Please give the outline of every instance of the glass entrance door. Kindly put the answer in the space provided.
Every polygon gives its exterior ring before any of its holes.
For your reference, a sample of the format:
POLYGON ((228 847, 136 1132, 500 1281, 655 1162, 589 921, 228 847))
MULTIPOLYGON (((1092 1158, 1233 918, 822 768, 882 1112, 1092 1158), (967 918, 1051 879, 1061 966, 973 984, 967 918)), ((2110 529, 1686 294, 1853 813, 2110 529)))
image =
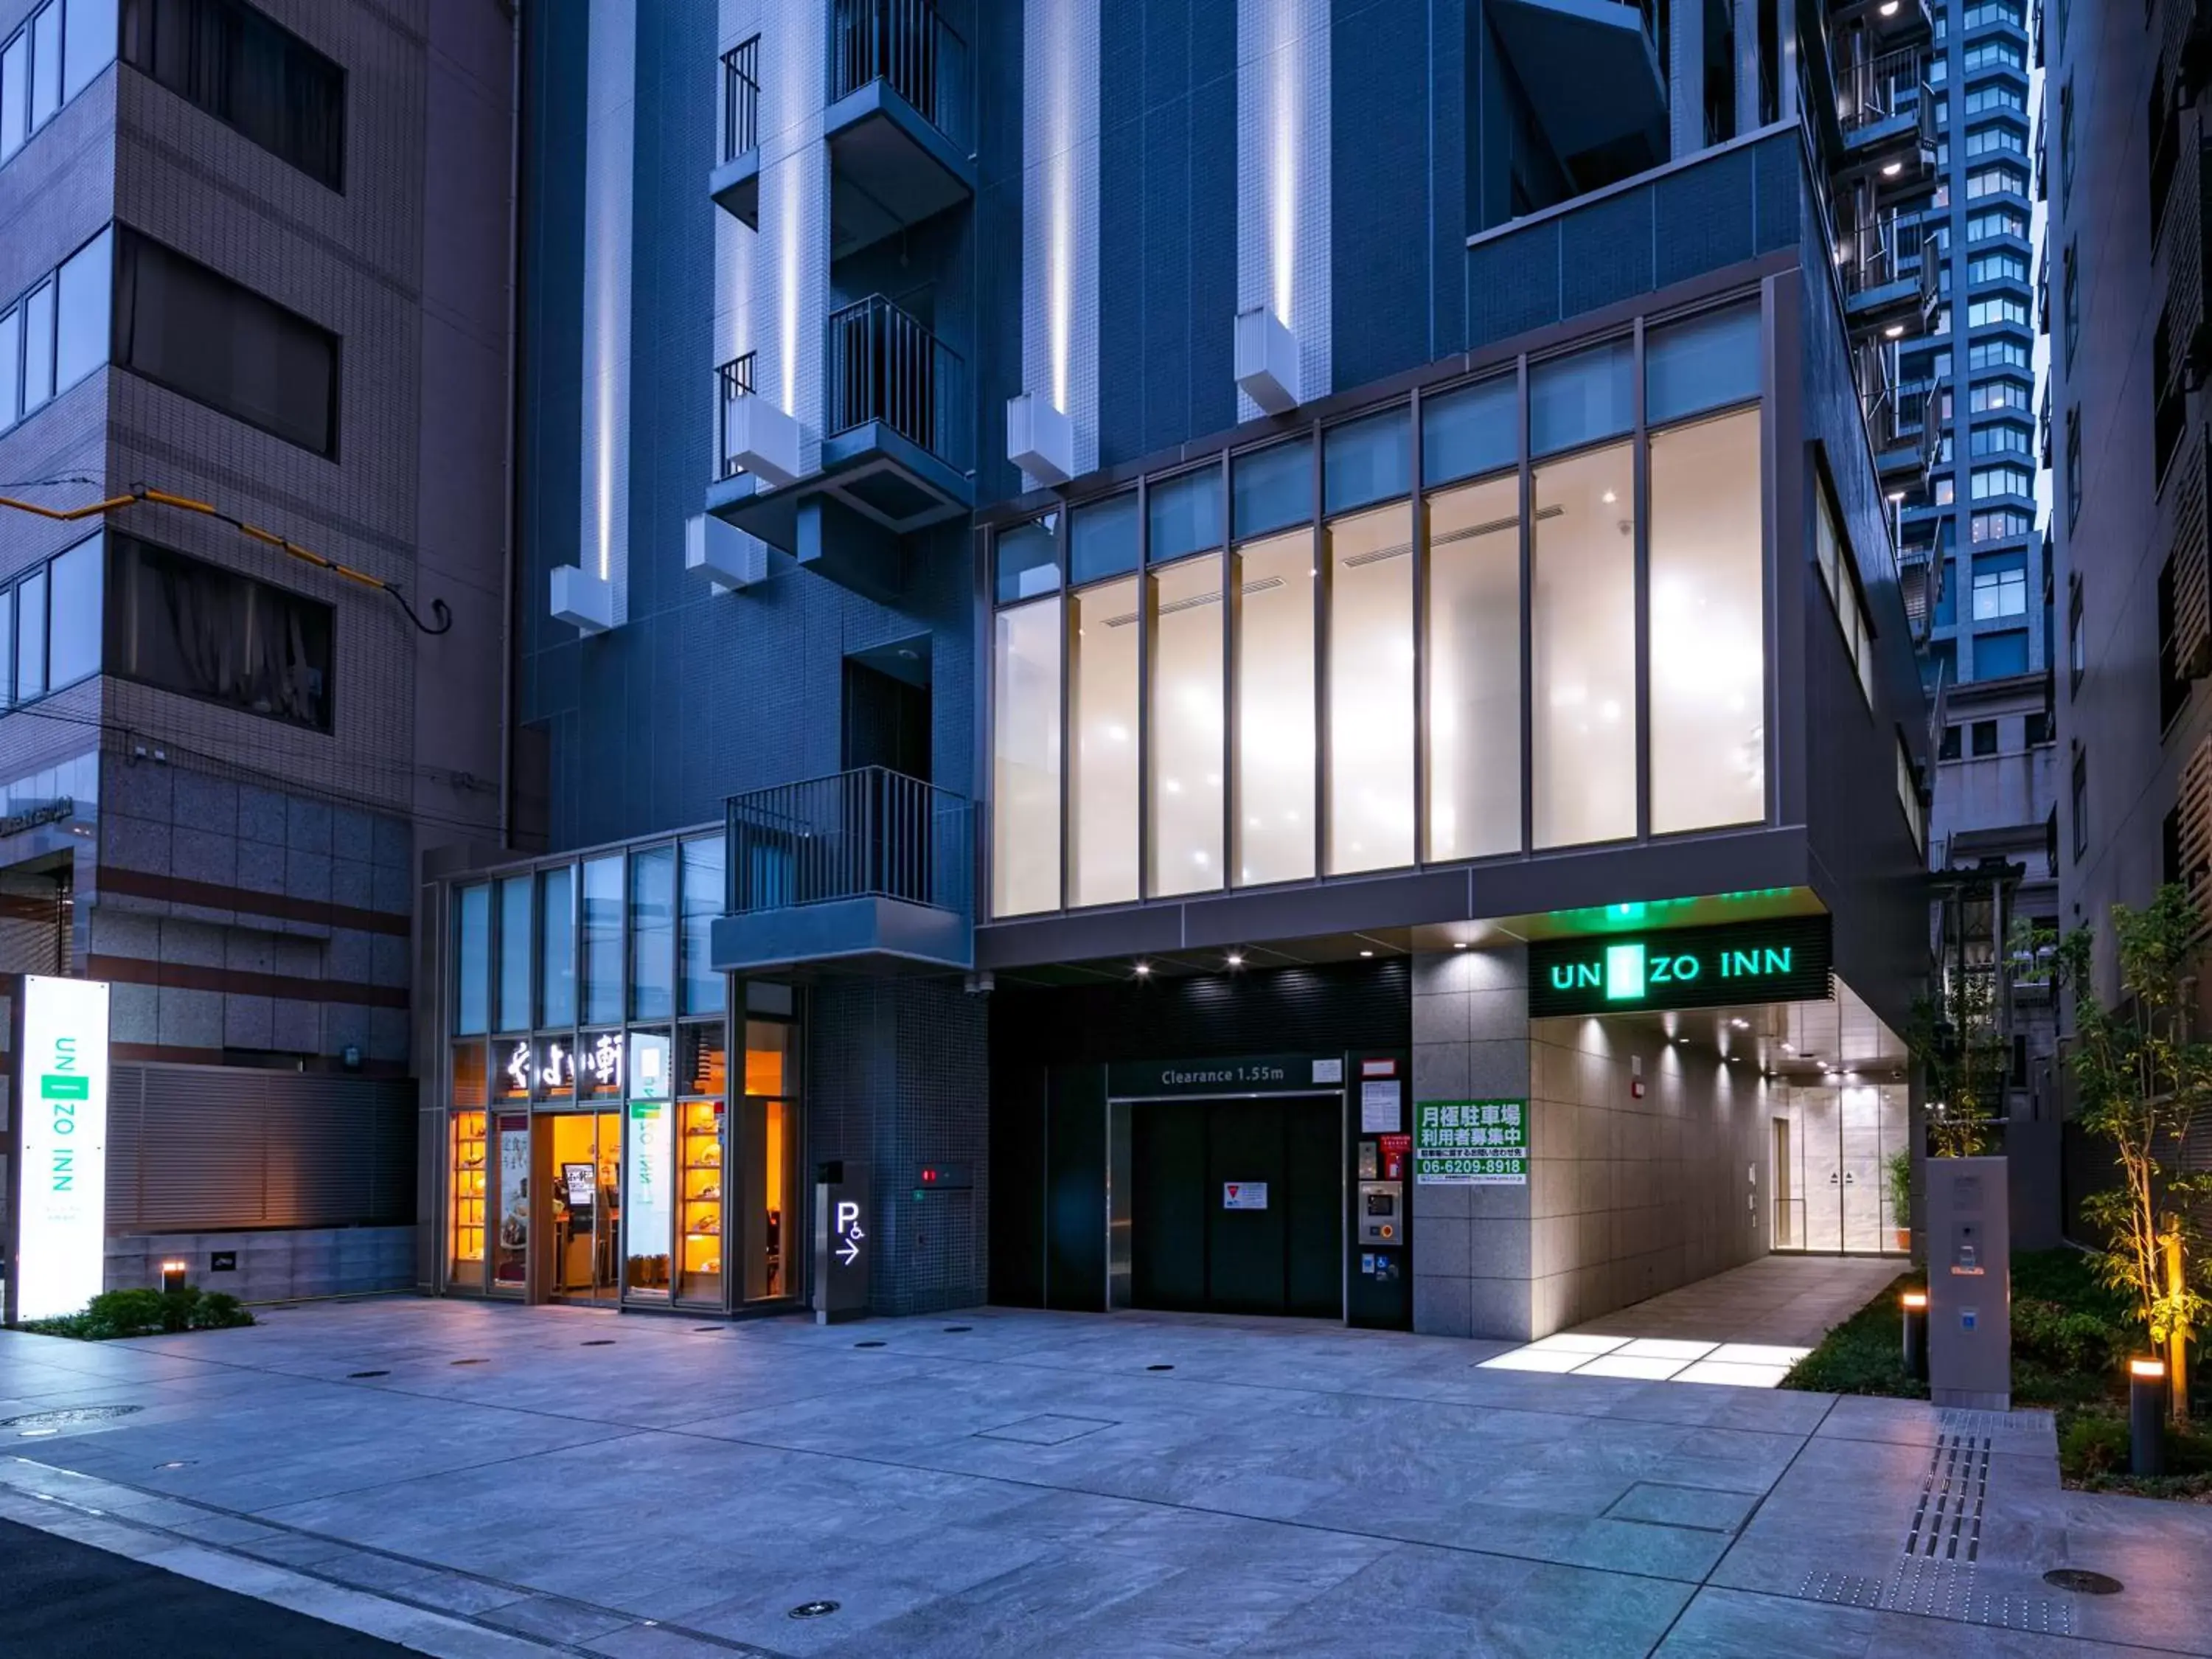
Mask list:
POLYGON ((545 1300, 617 1305, 621 1279, 622 1120, 618 1112, 542 1115, 538 1121, 539 1148, 538 1188, 548 1194, 540 1232, 545 1245, 540 1281, 545 1300))
POLYGON ((1880 1253, 1893 1249, 1894 1218, 1889 1212, 1885 1160, 1907 1140, 1907 1092, 1904 1085, 1841 1080, 1779 1089, 1772 1123, 1771 1193, 1774 1207, 1772 1249, 1823 1253, 1880 1253))

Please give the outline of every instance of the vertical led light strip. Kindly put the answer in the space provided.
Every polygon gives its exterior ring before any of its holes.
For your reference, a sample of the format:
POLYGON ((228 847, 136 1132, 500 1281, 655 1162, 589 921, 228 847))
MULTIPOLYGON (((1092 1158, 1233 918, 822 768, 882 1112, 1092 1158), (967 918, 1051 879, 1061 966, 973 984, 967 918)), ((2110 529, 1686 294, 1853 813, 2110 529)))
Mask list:
POLYGON ((23 978, 23 1046, 18 1083, 21 1135, 17 1195, 19 1234, 13 1314, 20 1321, 78 1312, 104 1288, 106 1150, 108 1091, 110 987, 102 981, 27 975, 23 978))
POLYGON ((585 145, 582 323, 582 510, 578 559, 585 573, 607 584, 611 594, 611 625, 620 626, 627 616, 631 299, 637 0, 595 0, 590 8, 585 145))
POLYGON ((1068 416, 1073 428, 1073 474, 1080 477, 1097 465, 1099 264, 1100 0, 1024 0, 1024 120, 1023 386, 1068 416))
POLYGON ((764 9, 768 20, 761 46, 759 234, 751 239, 753 265, 748 301, 755 330, 746 343, 757 353, 753 370, 756 392, 793 417, 800 428, 799 461, 803 472, 818 468, 823 421, 825 327, 830 249, 829 158, 824 137, 824 103, 829 73, 828 5, 787 5, 764 9))
MULTIPOLYGON (((1310 401, 1331 390, 1330 8, 1325 0, 1238 0, 1238 309, 1266 305, 1298 342, 1301 400, 1310 401)), ((1239 392, 1240 419, 1261 413, 1249 397, 1239 392)))

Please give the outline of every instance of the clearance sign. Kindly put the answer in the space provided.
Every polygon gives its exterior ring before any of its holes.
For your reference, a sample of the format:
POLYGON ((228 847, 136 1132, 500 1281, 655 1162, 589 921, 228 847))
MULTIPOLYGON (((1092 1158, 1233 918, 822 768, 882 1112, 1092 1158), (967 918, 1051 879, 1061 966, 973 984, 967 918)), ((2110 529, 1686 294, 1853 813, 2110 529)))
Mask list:
POLYGON ((1639 934, 1605 935, 1531 943, 1529 1010, 1531 1018, 1825 999, 1831 994, 1832 919, 1821 915, 1639 934))
POLYGON ((16 1199, 18 1223, 13 1318, 21 1321, 76 1313, 104 1288, 106 1158, 109 1050, 109 985, 98 981, 27 975, 23 980, 22 1048, 19 1072, 21 1130, 16 1199))

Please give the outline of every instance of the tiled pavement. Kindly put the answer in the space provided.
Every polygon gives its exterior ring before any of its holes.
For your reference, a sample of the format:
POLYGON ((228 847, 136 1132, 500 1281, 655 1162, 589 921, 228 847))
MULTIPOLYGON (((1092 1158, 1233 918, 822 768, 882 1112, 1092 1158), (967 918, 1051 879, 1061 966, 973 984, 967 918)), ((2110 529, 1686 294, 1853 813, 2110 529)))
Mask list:
POLYGON ((0 1426, 0 1512, 441 1655, 1103 1654, 2108 1655, 2127 1650, 2212 1653, 2212 1510, 2061 1492, 2047 1417, 1943 1414, 1921 1404, 1481 1368, 1504 1346, 1299 1323, 997 1311, 821 1329, 397 1299, 277 1310, 258 1328, 96 1347, 0 1333, 0 1419, 59 1407, 139 1407, 30 1438, 0 1426), (2126 1590, 2095 1598, 2051 1589, 2040 1575, 2063 1565, 2112 1573, 2126 1590), (802 1620, 791 1609, 820 1599, 838 1610, 802 1620))

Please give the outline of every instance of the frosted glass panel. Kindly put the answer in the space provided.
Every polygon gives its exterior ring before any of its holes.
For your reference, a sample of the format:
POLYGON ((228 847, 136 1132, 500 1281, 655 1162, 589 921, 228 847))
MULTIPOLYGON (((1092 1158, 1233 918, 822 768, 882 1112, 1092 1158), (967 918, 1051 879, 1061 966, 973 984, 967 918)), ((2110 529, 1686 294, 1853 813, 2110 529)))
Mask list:
POLYGON ((1406 866, 1414 862, 1414 668, 1411 506, 1401 503, 1334 521, 1327 528, 1330 573, 1328 687, 1331 775, 1328 782, 1328 870, 1334 873, 1406 866))
POLYGON ((993 915, 1006 916, 1058 908, 1060 901, 1060 848, 1061 606, 1048 599, 1000 611, 995 618, 993 884, 993 915))
POLYGON ((1623 444, 1544 465, 1535 471, 1532 611, 1534 838, 1538 848, 1622 838, 1636 833, 1634 510, 1630 447, 1623 444))
POLYGON ((1652 829, 1656 834, 1757 821, 1765 817, 1763 564, 1759 413, 1754 409, 1650 437, 1650 748, 1652 829))
POLYGON ((1139 585, 1132 577, 1080 591, 1073 596, 1074 625, 1069 673, 1071 765, 1068 807, 1068 902, 1077 906, 1132 901, 1139 896, 1139 585))
POLYGON ((1217 888, 1222 884, 1224 721, 1220 555, 1212 554, 1156 569, 1150 575, 1154 619, 1151 694, 1152 892, 1166 896, 1217 888))
POLYGON ((1313 532, 1305 528, 1240 549, 1238 640, 1237 660, 1237 777, 1236 883, 1241 886, 1310 878, 1314 874, 1316 760, 1313 532))
POLYGON ((1519 850, 1522 841, 1520 533, 1518 478, 1510 476, 1434 494, 1428 500, 1428 859, 1449 860, 1519 850))

